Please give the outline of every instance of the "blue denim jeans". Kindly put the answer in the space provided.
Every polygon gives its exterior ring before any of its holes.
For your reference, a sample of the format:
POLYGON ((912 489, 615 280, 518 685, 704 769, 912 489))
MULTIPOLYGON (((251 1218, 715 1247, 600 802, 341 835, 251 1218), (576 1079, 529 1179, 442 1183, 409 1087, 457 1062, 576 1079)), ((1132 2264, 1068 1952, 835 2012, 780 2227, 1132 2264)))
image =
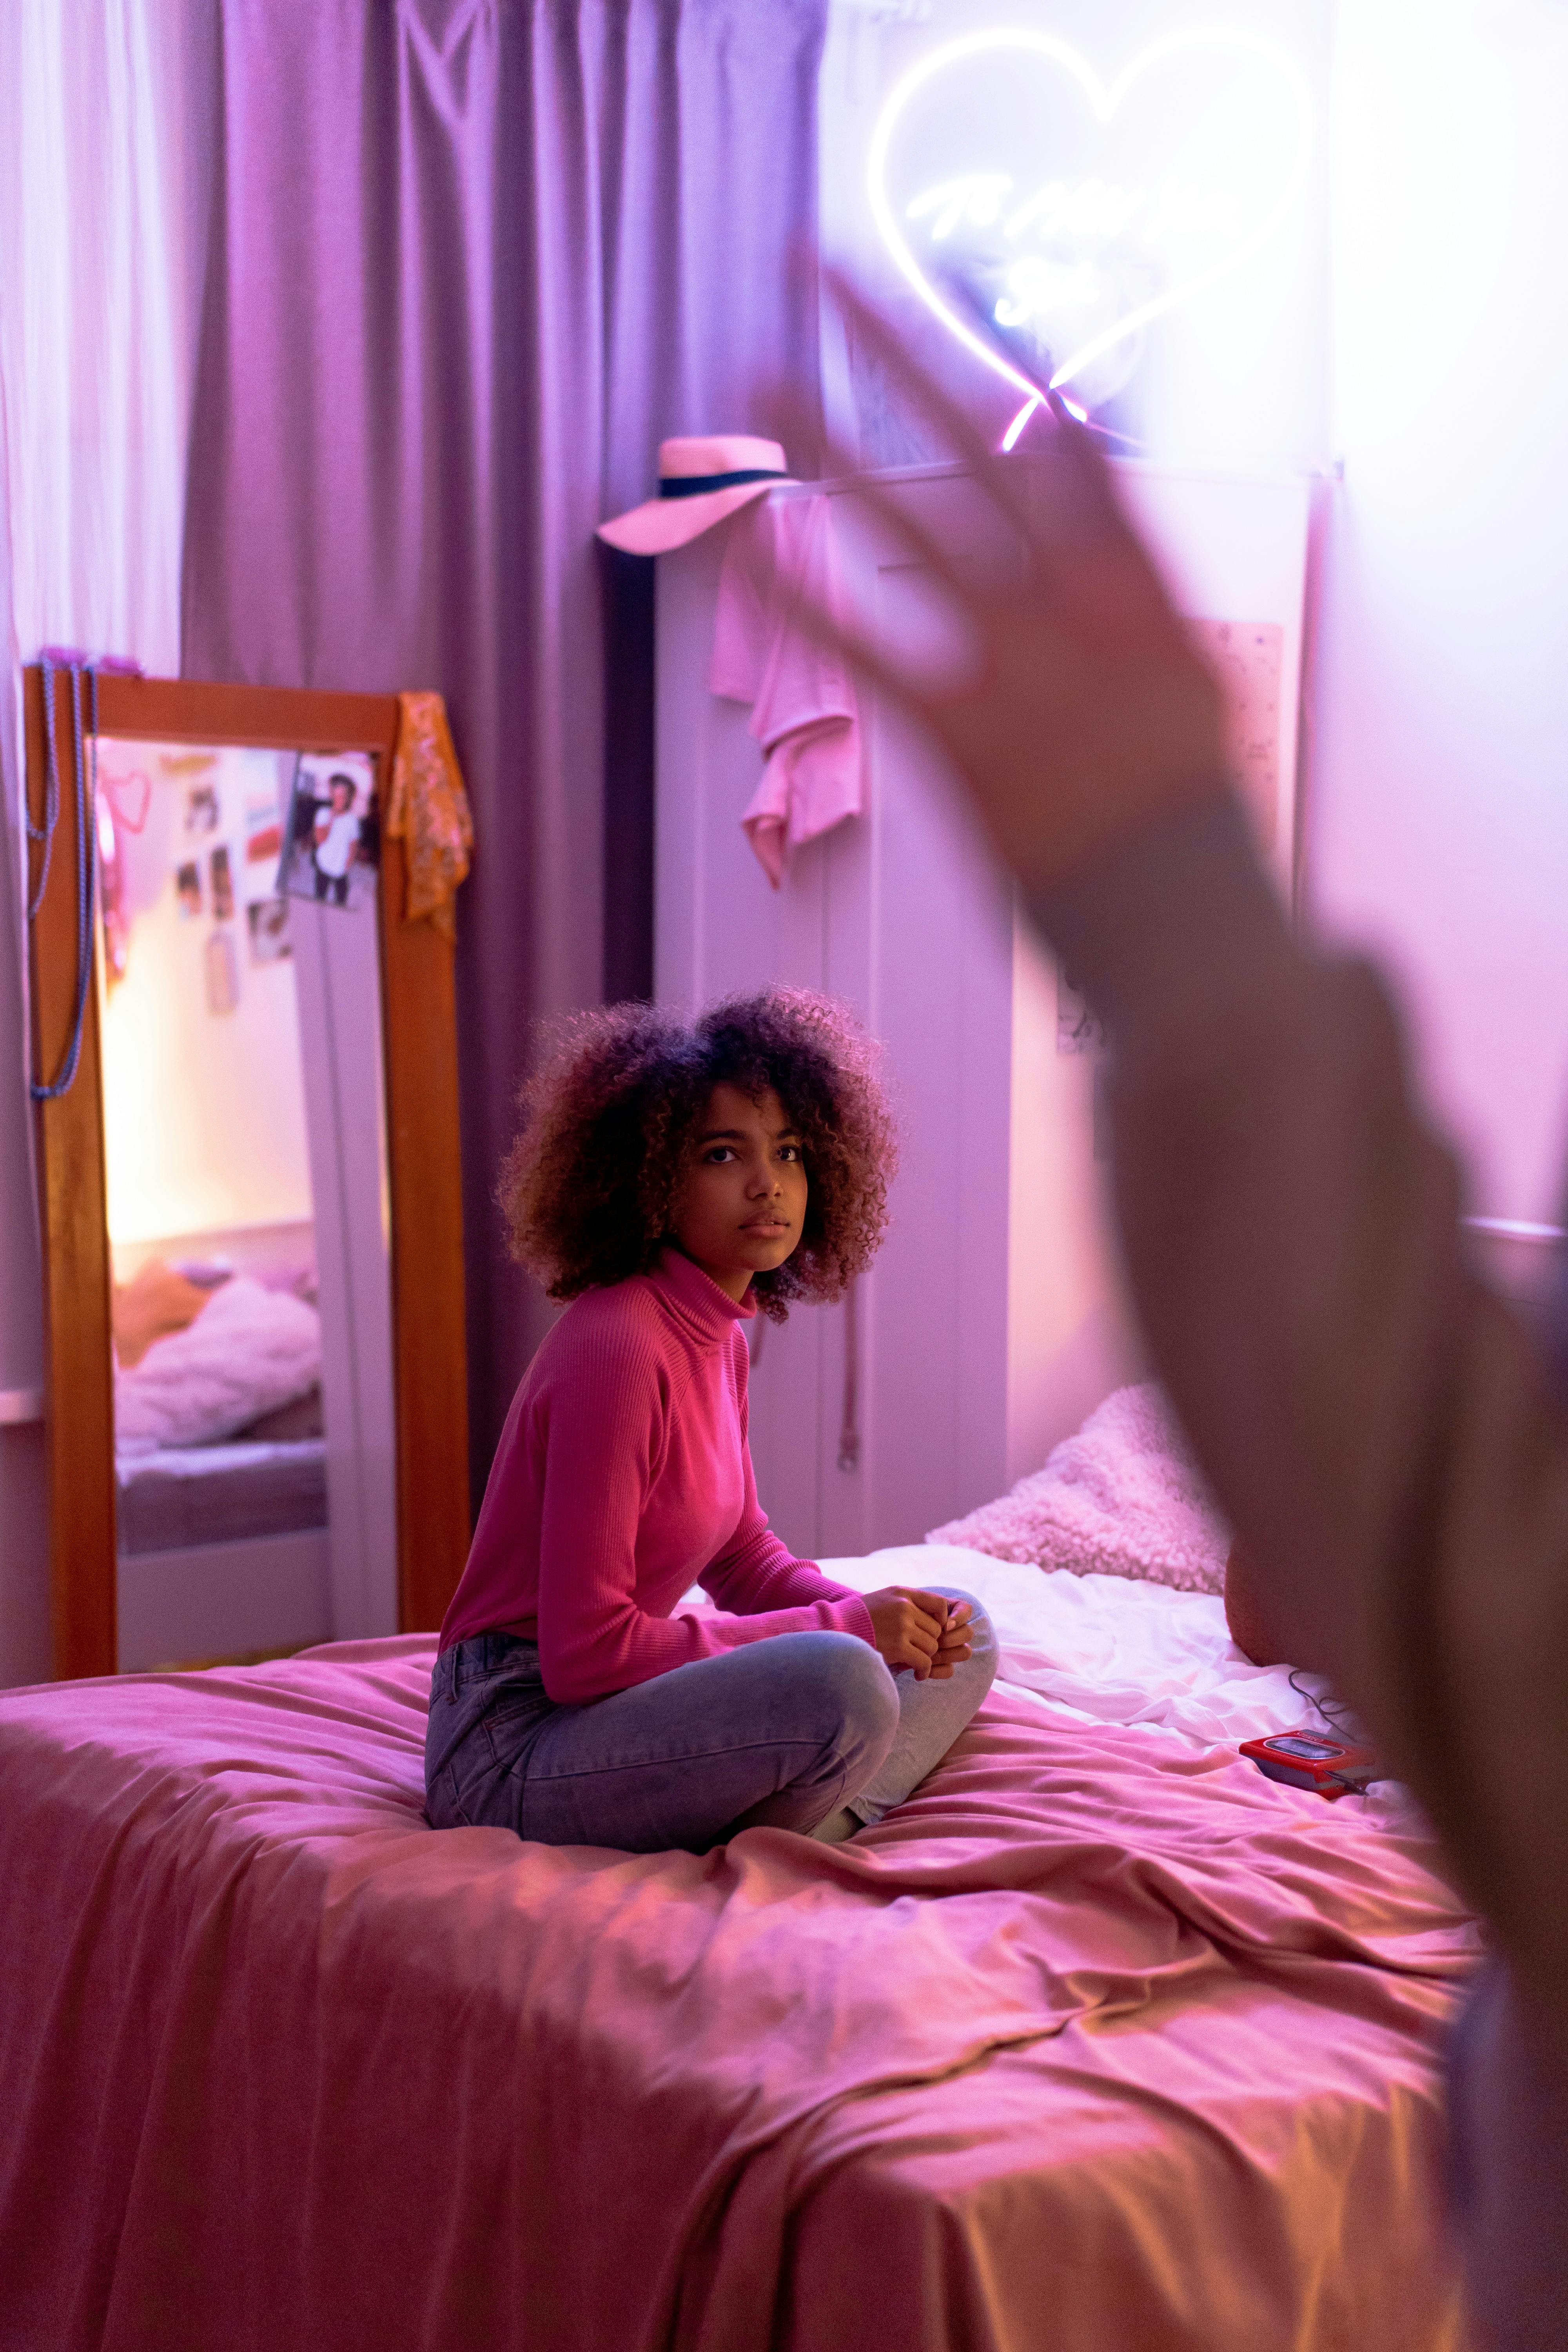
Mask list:
POLYGON ((944 1681, 890 1673, 872 1647, 850 1633, 807 1632, 772 1636, 675 1670, 584 1706, 558 1705, 546 1696, 535 1643, 503 1632, 480 1634, 455 1645, 435 1664, 426 1744, 426 1814, 434 1826, 504 1825, 530 1841, 636 1851, 706 1850, 740 1828, 765 1824, 808 1832, 842 1806, 869 1822, 903 1800, 937 1764, 976 1710, 996 1671, 995 1638, 985 1612, 971 1600, 971 1658, 944 1681))

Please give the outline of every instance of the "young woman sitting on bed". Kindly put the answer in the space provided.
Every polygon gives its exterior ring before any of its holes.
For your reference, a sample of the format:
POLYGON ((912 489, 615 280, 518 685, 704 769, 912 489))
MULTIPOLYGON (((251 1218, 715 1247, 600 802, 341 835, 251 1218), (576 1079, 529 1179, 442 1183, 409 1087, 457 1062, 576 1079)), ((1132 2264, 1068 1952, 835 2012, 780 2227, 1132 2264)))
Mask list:
POLYGON ((792 1302, 838 1298, 880 1243, 894 1134, 863 1036, 831 1000, 783 990, 717 1005, 690 1024, 643 1005, 584 1015, 534 1080, 502 1186, 516 1255, 571 1305, 541 1347, 512 1403, 435 1666, 426 1752, 427 1815, 436 1827, 502 1823, 530 1840, 644 1851, 708 1848, 742 1827, 768 1824, 838 1841, 905 1799, 970 1720, 994 1675, 995 1643, 979 1603, 948 1588, 854 1593, 788 1552, 758 1504, 747 1440, 747 1325, 758 1311, 782 1323, 792 1302), (717 1612, 679 1612, 675 1605, 700 1579, 717 1612))

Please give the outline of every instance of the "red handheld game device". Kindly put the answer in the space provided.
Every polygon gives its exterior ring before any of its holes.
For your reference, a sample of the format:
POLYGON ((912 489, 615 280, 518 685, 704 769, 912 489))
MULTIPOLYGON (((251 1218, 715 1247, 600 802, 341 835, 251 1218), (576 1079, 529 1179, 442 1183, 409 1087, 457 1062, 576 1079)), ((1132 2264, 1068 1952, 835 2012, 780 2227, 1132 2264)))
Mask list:
POLYGON ((1352 1744, 1331 1732, 1304 1728, 1244 1742, 1238 1750, 1271 1780, 1314 1790, 1331 1801, 1346 1793, 1363 1791, 1371 1781, 1382 1776, 1373 1750, 1352 1744))

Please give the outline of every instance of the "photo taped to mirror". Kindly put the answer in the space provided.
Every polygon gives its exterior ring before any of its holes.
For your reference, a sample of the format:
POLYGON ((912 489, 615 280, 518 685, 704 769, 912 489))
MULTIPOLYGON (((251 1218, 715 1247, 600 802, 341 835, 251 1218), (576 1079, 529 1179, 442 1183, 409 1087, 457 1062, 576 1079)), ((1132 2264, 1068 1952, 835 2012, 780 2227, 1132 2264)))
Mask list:
POLYGON ((362 751, 300 755, 296 762, 277 884, 278 896, 301 898, 341 908, 358 907, 373 898, 379 847, 374 755, 362 751))

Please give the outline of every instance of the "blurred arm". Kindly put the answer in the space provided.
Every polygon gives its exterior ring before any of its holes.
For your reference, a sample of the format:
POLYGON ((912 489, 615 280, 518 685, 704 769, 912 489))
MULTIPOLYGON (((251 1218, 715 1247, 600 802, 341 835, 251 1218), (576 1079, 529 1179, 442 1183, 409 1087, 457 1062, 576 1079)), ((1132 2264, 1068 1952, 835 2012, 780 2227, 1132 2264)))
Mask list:
POLYGON ((1387 990, 1366 963, 1312 955, 1297 946, 1229 795, 1217 793, 1140 827, 1031 898, 1038 927, 1083 981, 1110 1034, 1116 1206, 1132 1290, 1156 1364, 1256 1573, 1270 1624, 1297 1662, 1331 1675, 1426 1808, 1455 1865, 1528 1984, 1561 1987, 1568 1945, 1568 1418, 1552 1376, 1524 1327, 1477 1278, 1461 1255, 1457 1168, 1414 1104, 1403 1037, 1387 990))

